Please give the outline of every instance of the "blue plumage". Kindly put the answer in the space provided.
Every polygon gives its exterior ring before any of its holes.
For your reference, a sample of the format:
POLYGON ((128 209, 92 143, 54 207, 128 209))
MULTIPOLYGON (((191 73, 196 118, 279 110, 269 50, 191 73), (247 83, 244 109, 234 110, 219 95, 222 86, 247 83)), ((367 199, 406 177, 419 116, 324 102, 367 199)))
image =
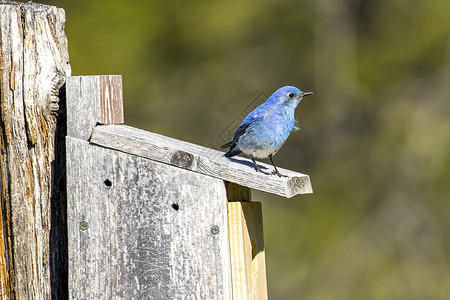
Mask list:
POLYGON ((232 141, 221 146, 221 148, 225 148, 230 147, 229 151, 225 154, 228 158, 234 156, 242 152, 250 157, 254 163, 256 170, 262 172, 253 158, 269 158, 275 169, 273 173, 281 176, 273 162, 272 156, 280 149, 292 131, 296 130, 294 113, 297 106, 304 96, 311 95, 313 92, 303 92, 297 88, 292 86, 286 86, 279 89, 274 93, 262 104, 250 113, 242 122, 235 133, 232 141))

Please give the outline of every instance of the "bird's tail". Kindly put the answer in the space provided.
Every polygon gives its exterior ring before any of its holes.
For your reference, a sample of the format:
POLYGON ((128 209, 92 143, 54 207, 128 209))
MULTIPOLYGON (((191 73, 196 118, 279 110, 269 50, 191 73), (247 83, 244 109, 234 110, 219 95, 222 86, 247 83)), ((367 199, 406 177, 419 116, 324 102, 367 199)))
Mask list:
POLYGON ((232 147, 233 141, 231 141, 225 144, 220 146, 221 149, 230 147, 231 145, 232 147))
POLYGON ((235 148, 237 147, 234 147, 232 148, 226 153, 225 154, 226 157, 232 157, 241 153, 242 152, 238 149, 235 148))
POLYGON ((225 154, 226 157, 232 157, 239 154, 241 152, 233 141, 231 141, 219 147, 222 149, 225 148, 230 147, 229 151, 226 153, 225 154))

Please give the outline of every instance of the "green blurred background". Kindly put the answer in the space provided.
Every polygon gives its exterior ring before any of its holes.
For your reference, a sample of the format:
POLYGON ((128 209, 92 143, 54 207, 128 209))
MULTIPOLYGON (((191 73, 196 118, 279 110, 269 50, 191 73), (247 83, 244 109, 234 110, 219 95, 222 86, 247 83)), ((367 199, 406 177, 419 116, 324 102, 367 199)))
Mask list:
POLYGON ((301 130, 293 134, 274 159, 279 166, 310 174, 315 194, 287 199, 255 191, 252 198, 263 203, 269 299, 450 299, 450 68, 450 2, 446 0, 398 0, 238 1, 108 1, 104 0, 50 1, 43 2, 65 8, 67 21, 66 26, 73 75, 106 74, 122 74, 124 83, 125 118, 127 124, 201 145, 216 147, 222 143, 224 132, 234 131, 237 121, 279 87, 288 84, 316 93, 299 104, 296 114, 301 130))

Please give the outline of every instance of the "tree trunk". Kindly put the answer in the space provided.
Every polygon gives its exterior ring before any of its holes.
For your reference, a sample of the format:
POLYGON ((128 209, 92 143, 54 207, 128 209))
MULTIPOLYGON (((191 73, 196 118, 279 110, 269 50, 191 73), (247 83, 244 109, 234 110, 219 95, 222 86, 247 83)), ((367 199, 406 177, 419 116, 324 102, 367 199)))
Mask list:
POLYGON ((55 7, 33 3, 0 2, 0 49, 1 53, 0 66, 0 94, 1 98, 0 117, 0 209, 0 299, 60 299, 67 298, 67 243, 65 181, 64 118, 64 100, 59 91, 70 71, 67 41, 64 31, 65 19, 64 10, 55 7))

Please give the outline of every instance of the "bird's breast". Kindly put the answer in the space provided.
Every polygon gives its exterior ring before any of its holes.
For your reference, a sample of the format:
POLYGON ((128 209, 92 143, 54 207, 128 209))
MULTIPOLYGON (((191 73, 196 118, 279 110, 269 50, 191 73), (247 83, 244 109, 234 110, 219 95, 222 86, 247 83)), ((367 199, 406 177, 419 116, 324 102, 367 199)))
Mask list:
POLYGON ((264 149, 257 149, 253 151, 250 154, 254 157, 262 159, 262 158, 266 158, 270 155, 272 155, 276 153, 279 149, 280 148, 266 148, 264 149))

